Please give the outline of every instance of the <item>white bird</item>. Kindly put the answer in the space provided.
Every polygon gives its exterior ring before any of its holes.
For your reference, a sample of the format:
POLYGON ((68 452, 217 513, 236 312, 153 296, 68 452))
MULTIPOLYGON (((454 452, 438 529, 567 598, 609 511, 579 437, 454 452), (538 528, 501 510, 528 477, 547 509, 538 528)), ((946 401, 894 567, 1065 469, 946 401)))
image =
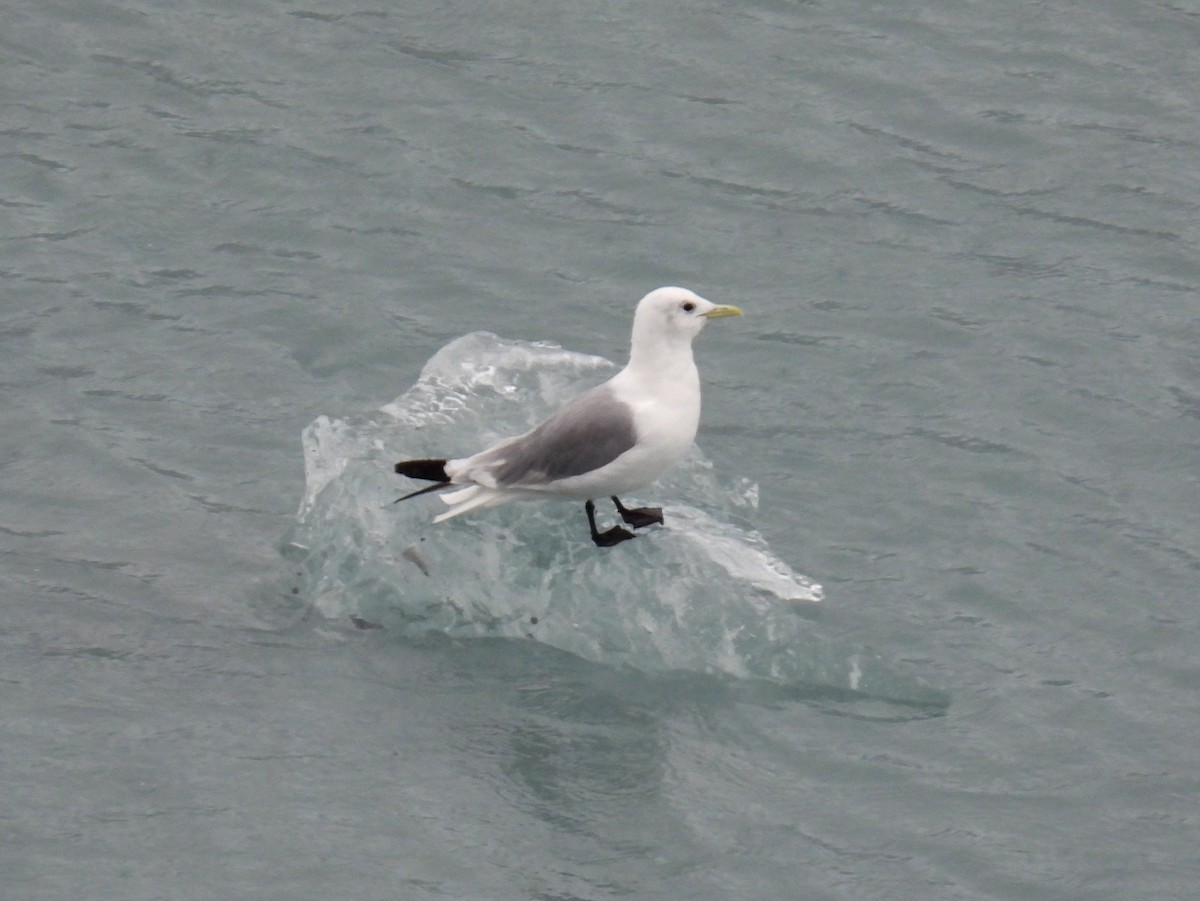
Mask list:
POLYGON ((692 342, 710 319, 742 315, 737 306, 714 304, 687 289, 665 286, 649 293, 639 302, 634 315, 629 362, 615 377, 575 398, 534 429, 465 458, 409 460, 395 464, 396 473, 438 483, 399 498, 399 501, 452 486, 464 486, 439 498, 452 508, 433 519, 437 523, 473 510, 522 499, 569 498, 584 499, 592 540, 599 546, 610 546, 635 536, 620 525, 598 532, 593 497, 610 496, 623 520, 636 528, 663 522, 662 508, 625 508, 617 496, 650 485, 687 453, 697 433, 701 403, 699 378, 692 351, 692 342))

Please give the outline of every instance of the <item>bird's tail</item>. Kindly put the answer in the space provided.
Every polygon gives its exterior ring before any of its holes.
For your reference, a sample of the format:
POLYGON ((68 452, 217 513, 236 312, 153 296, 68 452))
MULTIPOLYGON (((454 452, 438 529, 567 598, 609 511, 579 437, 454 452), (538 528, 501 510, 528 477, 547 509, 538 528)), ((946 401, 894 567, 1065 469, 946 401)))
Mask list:
POLYGON ((477 484, 473 484, 441 496, 441 500, 452 508, 435 517, 433 522, 438 523, 476 509, 505 503, 515 499, 513 493, 500 491, 477 484))
MULTIPOLYGON (((471 484, 440 496, 451 509, 435 517, 434 522, 438 523, 476 509, 504 503, 516 499, 515 494, 490 488, 477 484, 471 484)), ((395 463, 395 471, 408 477, 436 482, 400 498, 395 503, 413 497, 450 487, 451 481, 445 469, 447 461, 442 459, 424 459, 395 463)))

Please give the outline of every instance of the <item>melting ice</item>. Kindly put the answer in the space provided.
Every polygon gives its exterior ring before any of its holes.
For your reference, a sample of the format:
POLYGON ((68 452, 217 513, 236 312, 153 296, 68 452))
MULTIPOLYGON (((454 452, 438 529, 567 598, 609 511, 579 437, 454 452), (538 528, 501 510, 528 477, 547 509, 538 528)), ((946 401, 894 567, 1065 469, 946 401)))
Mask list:
MULTIPOLYGON (((395 460, 427 456, 466 456, 501 438, 527 430, 581 390, 612 375, 611 362, 546 344, 509 341, 481 331, 454 340, 428 361, 415 385, 375 414, 343 419, 319 417, 302 433, 307 489, 284 549, 300 562, 305 594, 326 617, 361 619, 404 634, 530 638, 600 663, 652 670, 711 672, 842 690, 917 703, 935 701, 939 692, 885 664, 877 655, 824 638, 813 618, 823 598, 821 587, 776 557, 747 521, 757 503, 757 486, 719 478, 698 449, 641 497, 622 498, 628 503, 662 504, 667 521, 614 548, 596 548, 589 539, 581 501, 518 502, 433 525, 430 520, 444 507, 433 495, 395 504, 394 499, 416 486, 392 472, 395 460)), ((609 503, 597 504, 611 518, 609 503)))

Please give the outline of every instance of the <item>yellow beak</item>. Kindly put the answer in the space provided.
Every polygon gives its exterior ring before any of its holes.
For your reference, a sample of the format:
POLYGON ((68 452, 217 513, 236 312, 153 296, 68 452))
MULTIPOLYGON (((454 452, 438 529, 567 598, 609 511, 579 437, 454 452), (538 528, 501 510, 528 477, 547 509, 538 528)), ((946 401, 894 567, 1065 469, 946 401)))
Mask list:
POLYGON ((717 305, 702 315, 707 319, 711 319, 743 315, 741 309, 736 306, 730 305, 717 305))

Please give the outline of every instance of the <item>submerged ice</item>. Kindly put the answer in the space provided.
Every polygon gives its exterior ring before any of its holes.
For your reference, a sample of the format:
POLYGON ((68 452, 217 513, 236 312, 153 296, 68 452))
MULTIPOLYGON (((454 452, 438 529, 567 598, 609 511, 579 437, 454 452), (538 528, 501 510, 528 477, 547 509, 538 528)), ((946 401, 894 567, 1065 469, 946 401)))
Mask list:
POLYGON ((757 504, 757 488, 747 482, 719 478, 698 449, 641 497, 622 498, 628 503, 662 504, 667 526, 640 531, 638 538, 611 549, 596 548, 587 536, 581 502, 519 502, 434 526, 431 518, 443 508, 434 496, 393 504, 412 485, 391 471, 396 459, 433 454, 466 455, 496 440, 528 429, 586 386, 608 378, 614 367, 606 360, 543 344, 509 341, 481 331, 454 340, 428 361, 415 385, 375 414, 343 419, 319 417, 302 433, 307 489, 284 549, 299 562, 304 594, 325 617, 369 622, 408 636, 505 637, 537 640, 596 662, 652 670, 708 672, 842 690, 915 703, 935 702, 940 693, 885 663, 879 656, 823 637, 813 617, 823 598, 821 587, 777 558, 746 520, 757 504))

